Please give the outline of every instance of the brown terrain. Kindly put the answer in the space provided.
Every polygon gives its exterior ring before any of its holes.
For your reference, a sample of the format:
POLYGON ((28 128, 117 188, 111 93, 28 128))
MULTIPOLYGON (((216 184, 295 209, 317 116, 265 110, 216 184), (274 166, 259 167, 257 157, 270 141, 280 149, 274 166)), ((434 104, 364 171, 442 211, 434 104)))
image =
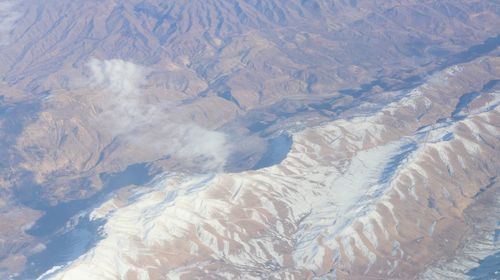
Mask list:
POLYGON ((460 279, 483 258, 500 250, 494 238, 500 216, 499 161, 500 116, 498 111, 500 70, 499 49, 500 4, 495 1, 338 1, 328 0, 272 1, 249 0, 241 1, 57 1, 11 0, 0 3, 0 50, 3 62, 0 66, 0 176, 0 278, 34 279, 54 267, 44 278, 67 279, 307 279, 318 277, 337 279, 460 279), (79 241, 82 222, 98 223, 98 230, 84 230, 87 242, 79 241), (56 245, 69 235, 71 244, 56 245))

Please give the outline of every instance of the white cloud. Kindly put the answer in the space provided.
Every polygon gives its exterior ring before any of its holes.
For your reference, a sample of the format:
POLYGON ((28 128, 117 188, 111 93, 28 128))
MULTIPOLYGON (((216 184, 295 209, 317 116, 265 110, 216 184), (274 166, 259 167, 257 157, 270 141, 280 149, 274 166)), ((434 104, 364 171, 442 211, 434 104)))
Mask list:
POLYGON ((198 167, 204 170, 216 170, 221 169, 225 165, 229 152, 226 135, 220 132, 210 131, 195 125, 182 125, 177 127, 179 137, 174 137, 178 142, 176 147, 170 151, 173 154, 183 160, 187 160, 188 167, 198 167))
POLYGON ((18 5, 16 1, 1 1, 0 4, 0 45, 4 45, 8 43, 11 39, 11 33, 13 30, 16 22, 21 18, 22 14, 18 10, 18 5))
POLYGON ((120 59, 104 60, 99 60, 94 58, 89 61, 87 65, 90 71, 90 79, 93 86, 103 87, 105 90, 110 91, 116 94, 127 95, 136 94, 140 89, 140 87, 146 83, 146 75, 150 72, 145 67, 126 61, 120 59))
POLYGON ((116 136, 120 137, 138 149, 153 151, 160 155, 169 155, 181 165, 181 167, 202 172, 218 170, 223 168, 230 151, 227 138, 224 133, 209 130, 192 123, 179 123, 168 111, 168 107, 164 104, 153 104, 146 102, 146 92, 144 88, 147 82, 147 75, 151 72, 148 68, 126 61, 118 59, 106 60, 91 59, 87 64, 88 72, 87 83, 102 95, 100 107, 103 111, 98 115, 98 121, 116 136))
POLYGON ((88 81, 93 89, 98 91, 103 95, 101 107, 104 110, 100 116, 104 124, 116 134, 126 134, 139 127, 146 124, 148 118, 152 114, 148 111, 155 108, 148 108, 144 102, 141 88, 146 82, 146 77, 149 72, 147 68, 141 66, 133 63, 118 59, 108 60, 91 59, 87 64, 89 72, 88 81))

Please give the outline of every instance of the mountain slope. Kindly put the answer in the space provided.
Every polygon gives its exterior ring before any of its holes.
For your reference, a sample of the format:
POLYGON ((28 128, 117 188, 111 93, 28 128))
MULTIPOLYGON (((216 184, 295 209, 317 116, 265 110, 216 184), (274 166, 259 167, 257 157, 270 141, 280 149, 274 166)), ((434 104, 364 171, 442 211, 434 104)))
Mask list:
MULTIPOLYGON (((490 99, 496 99, 500 4, 495 1, 363 1, 329 0, 275 1, 265 0, 161 1, 157 0, 67 1, 6 0, 0 3, 0 157, 0 217, 8 226, 0 227, 0 278, 34 278, 54 266, 71 262, 98 244, 103 219, 89 220, 87 213, 116 194, 120 199, 116 216, 130 204, 126 197, 154 178, 168 173, 171 179, 154 187, 169 194, 182 180, 188 190, 199 173, 215 174, 209 189, 214 203, 204 207, 244 217, 240 235, 224 238, 259 256, 231 254, 222 257, 214 244, 203 236, 185 257, 220 264, 230 273, 247 272, 257 275, 294 274, 297 278, 324 274, 330 269, 343 276, 342 268, 353 275, 388 273, 397 278, 423 271, 426 258, 437 259, 437 254, 417 253, 408 240, 427 230, 435 236, 449 224, 460 224, 478 206, 465 198, 490 185, 488 193, 496 189, 496 112, 490 99), (422 219, 420 228, 407 223, 401 231, 387 230, 388 236, 402 236, 394 247, 406 248, 408 254, 421 257, 413 263, 404 258, 388 257, 389 244, 379 224, 401 222, 405 216, 422 219), (457 204, 454 218, 440 221, 437 214, 415 209, 442 202, 441 186, 457 204), (225 201, 238 185, 248 197, 225 201), (450 185, 464 181, 469 191, 457 195, 450 185), (408 205, 392 198, 395 189, 399 197, 421 197, 408 205), (406 213, 389 221, 390 204, 406 213), (271 237, 277 240, 279 257, 264 252, 273 246, 271 237), (370 237, 362 235, 358 220, 366 224, 370 237), (412 181, 421 188, 404 191, 412 181), (338 196, 345 186, 352 186, 352 191, 338 196), (284 224, 275 228, 266 224, 270 221, 284 224), (429 180, 439 181, 439 187, 427 185, 429 180), (322 257, 340 261, 329 265, 322 257), (460 178, 450 182, 447 173, 460 178), (364 216, 375 215, 376 224, 364 216), (394 262, 383 265, 384 257, 394 262), (238 212, 243 205, 251 210, 238 212)), ((222 228, 209 213, 198 218, 213 232, 222 228)), ((189 260, 186 267, 173 261, 171 268, 187 274, 198 262, 189 260)), ((106 230, 110 233, 121 229, 110 214, 106 230)), ((148 210, 154 222, 176 209, 165 212, 148 210)), ((428 267, 431 274, 454 262, 441 260, 440 267, 428 267)), ((440 238, 416 242, 432 248, 440 238)), ((223 216, 220 223, 229 226, 236 221, 223 216)), ((187 197, 198 203, 199 197, 187 193, 187 197)), ((156 267, 147 273, 167 273, 156 267)), ((110 274, 121 269, 109 264, 110 274)), ((495 212, 493 207, 485 206, 485 212, 495 212)), ((470 235, 471 240, 484 238, 470 235)))
MULTIPOLYGON (((484 202, 483 196, 499 197, 498 176, 499 94, 498 89, 485 91, 452 117, 453 112, 464 105, 457 102, 470 90, 479 90, 500 72, 500 60, 495 56, 448 68, 430 77, 425 84, 412 91, 400 101, 393 102, 374 115, 330 122, 294 134, 292 148, 286 159, 277 165, 255 171, 201 176, 174 175, 162 177, 130 198, 113 198, 91 213, 91 219, 105 218, 104 237, 93 249, 67 266, 53 270, 50 279, 122 278, 211 279, 231 279, 242 276, 259 279, 330 277, 342 279, 361 279, 367 277, 390 279, 410 279, 418 276, 427 266, 456 254, 466 237, 477 233, 465 213, 471 206, 484 202), (481 79, 471 79, 470 73, 480 74, 481 79), (448 90, 445 99, 442 94, 444 89, 448 90), (448 114, 448 119, 437 119, 448 114)), ((498 199, 489 201, 487 207, 498 207, 498 199)))

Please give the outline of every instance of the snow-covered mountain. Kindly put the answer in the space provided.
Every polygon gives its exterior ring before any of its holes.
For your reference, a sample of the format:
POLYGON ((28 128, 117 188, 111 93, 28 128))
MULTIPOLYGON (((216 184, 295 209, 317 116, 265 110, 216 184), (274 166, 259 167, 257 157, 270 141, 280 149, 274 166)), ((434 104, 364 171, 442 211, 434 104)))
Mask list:
POLYGON ((423 273, 423 279, 444 277, 461 279, 475 264, 474 257, 460 251, 467 237, 470 246, 479 241, 483 254, 500 249, 500 243, 492 239, 494 231, 489 232, 489 246, 474 237, 485 233, 476 231, 479 223, 481 231, 492 227, 484 212, 475 213, 468 210, 479 206, 494 210, 491 215, 499 219, 500 195, 497 182, 499 153, 500 93, 498 88, 482 88, 500 74, 500 60, 496 57, 488 57, 468 63, 451 67, 429 77, 425 83, 372 115, 336 120, 293 133, 293 144, 286 158, 277 165, 253 171, 194 176, 181 174, 159 176, 153 184, 140 189, 129 197, 119 196, 108 200, 90 214, 91 219, 105 219, 103 238, 90 251, 69 264, 52 270, 46 276, 50 279, 254 279, 308 279, 313 278, 368 279, 412 279, 423 273), (452 257, 473 258, 461 267, 432 276, 437 271, 431 267, 452 257), (472 91, 479 93, 465 103, 464 98, 472 91), (480 80, 467 79, 472 73, 482 76, 480 80))
POLYGON ((0 248, 0 277, 11 279, 334 279, 455 279, 484 274, 492 279, 495 269, 481 269, 499 249, 499 132, 500 72, 499 47, 500 4, 494 1, 243 0, 175 1, 138 0, 64 1, 9 0, 0 2, 0 157, 0 248))

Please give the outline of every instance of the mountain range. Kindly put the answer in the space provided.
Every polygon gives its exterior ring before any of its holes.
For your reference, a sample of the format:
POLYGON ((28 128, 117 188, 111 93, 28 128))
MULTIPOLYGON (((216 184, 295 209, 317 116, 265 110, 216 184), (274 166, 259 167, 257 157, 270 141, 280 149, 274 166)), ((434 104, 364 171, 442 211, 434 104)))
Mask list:
POLYGON ((245 0, 175 1, 139 0, 61 1, 9 0, 0 3, 0 152, 0 219, 0 277, 10 279, 445 279, 494 279, 498 262, 500 222, 499 155, 500 2, 477 0, 465 1, 245 0))

